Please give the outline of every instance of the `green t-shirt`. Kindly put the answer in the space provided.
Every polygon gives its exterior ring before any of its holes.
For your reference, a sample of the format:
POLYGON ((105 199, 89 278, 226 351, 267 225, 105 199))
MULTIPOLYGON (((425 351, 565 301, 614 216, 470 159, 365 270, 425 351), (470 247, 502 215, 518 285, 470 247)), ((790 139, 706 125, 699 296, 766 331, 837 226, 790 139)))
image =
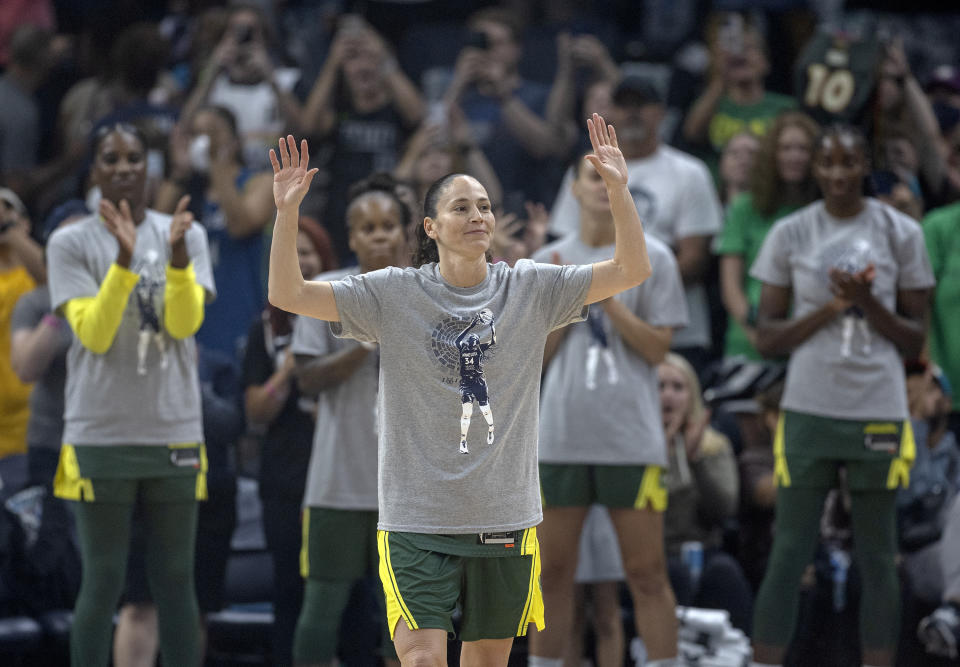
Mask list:
POLYGON ((954 410, 960 409, 960 358, 960 330, 957 326, 957 315, 960 311, 960 233, 960 202, 931 211, 923 220, 923 229, 927 248, 936 283, 934 295, 929 336, 931 357, 941 366, 954 389, 953 406, 954 410))
MULTIPOLYGON (((762 283, 749 275, 749 270, 767 234, 774 222, 794 211, 797 207, 781 206, 770 216, 764 216, 755 208, 751 193, 744 193, 733 199, 728 209, 725 224, 717 246, 716 255, 740 255, 744 261, 743 286, 749 306, 756 308, 759 303, 762 283)), ((728 321, 728 325, 725 339, 724 356, 743 355, 750 359, 761 360, 762 358, 750 342, 742 326, 731 317, 728 321)))
POLYGON ((797 108, 797 103, 793 97, 775 93, 767 92, 759 102, 749 105, 738 105, 725 95, 719 101, 708 127, 709 154, 704 158, 718 183, 719 158, 727 142, 738 133, 748 130, 758 137, 765 135, 776 116, 783 111, 797 108))

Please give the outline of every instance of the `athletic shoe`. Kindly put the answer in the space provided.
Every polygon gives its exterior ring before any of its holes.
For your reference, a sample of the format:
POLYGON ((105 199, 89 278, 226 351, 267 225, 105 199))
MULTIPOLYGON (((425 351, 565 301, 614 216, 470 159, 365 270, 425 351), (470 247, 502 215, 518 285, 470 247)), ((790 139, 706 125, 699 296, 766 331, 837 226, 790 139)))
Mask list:
POLYGON ((468 449, 467 444, 466 438, 462 438, 460 442, 459 451, 461 454, 469 453, 468 449))
POLYGON ((928 616, 921 620, 918 629, 918 635, 928 653, 953 659, 958 658, 958 646, 960 646, 960 610, 956 604, 944 603, 928 616))
POLYGON ((493 444, 494 440, 494 427, 490 426, 488 430, 487 440, 487 444, 489 445, 493 444))

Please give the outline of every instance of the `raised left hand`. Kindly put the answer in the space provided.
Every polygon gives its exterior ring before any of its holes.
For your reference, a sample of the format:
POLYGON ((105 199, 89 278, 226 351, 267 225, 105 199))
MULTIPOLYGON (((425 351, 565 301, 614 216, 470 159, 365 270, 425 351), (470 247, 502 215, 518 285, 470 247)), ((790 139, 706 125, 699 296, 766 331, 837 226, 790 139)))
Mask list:
POLYGON ((585 156, 603 179, 608 189, 626 186, 628 179, 628 175, 626 162, 619 147, 615 130, 612 125, 607 125, 602 117, 595 112, 587 122, 593 153, 585 156))
POLYGON ((185 268, 189 262, 186 244, 186 234, 194 220, 193 214, 187 209, 190 199, 190 195, 183 195, 179 201, 173 215, 170 229, 171 265, 175 268, 185 268))

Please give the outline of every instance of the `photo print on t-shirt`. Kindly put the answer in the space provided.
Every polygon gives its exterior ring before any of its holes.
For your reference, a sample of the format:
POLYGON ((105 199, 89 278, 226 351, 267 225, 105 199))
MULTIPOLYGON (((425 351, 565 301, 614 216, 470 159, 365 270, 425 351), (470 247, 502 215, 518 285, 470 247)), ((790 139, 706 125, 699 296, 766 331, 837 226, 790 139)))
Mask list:
POLYGON ((150 249, 140 257, 136 258, 130 269, 140 276, 134 292, 139 317, 138 360, 138 375, 146 375, 150 343, 154 343, 159 354, 161 368, 166 368, 167 362, 166 346, 161 319, 163 308, 162 298, 165 286, 165 271, 158 252, 154 249, 150 249))
POLYGON ((455 371, 458 375, 442 378, 448 384, 458 383, 461 401, 459 452, 468 453, 468 433, 472 418, 473 406, 475 402, 488 426, 486 443, 491 446, 494 441, 494 424, 488 389, 483 368, 484 362, 494 357, 490 350, 496 346, 496 333, 493 312, 486 307, 476 313, 473 318, 448 317, 435 327, 431 334, 431 348, 437 360, 446 371, 455 371))

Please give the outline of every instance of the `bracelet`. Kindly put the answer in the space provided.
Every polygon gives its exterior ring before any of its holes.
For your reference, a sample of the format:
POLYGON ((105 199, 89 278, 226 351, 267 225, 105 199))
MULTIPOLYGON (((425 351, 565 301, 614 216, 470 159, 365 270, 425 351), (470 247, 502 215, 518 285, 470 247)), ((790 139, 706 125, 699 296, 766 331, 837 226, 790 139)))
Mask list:
POLYGON ((52 313, 47 313, 42 317, 41 323, 53 329, 57 330, 61 328, 62 321, 59 317, 52 313))

